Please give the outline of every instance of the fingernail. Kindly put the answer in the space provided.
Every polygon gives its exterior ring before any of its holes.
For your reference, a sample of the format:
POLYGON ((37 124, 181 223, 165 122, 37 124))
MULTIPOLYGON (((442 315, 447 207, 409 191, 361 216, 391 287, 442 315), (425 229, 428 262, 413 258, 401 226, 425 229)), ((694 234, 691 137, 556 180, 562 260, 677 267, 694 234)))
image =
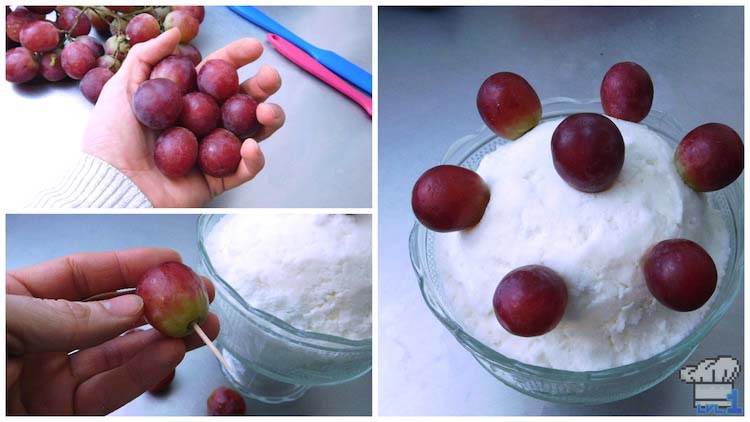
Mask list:
POLYGON ((139 313, 143 307, 143 302, 140 296, 132 294, 121 296, 101 302, 105 309, 110 313, 117 316, 131 316, 139 313))

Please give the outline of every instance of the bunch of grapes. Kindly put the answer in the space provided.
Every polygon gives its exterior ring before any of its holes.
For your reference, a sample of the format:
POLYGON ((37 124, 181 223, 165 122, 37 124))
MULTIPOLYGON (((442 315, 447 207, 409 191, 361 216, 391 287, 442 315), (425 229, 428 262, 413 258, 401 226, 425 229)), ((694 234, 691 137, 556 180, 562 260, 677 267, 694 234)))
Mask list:
POLYGON ((80 81, 81 92, 91 103, 96 103, 103 86, 117 71, 132 45, 155 38, 162 32, 177 27, 181 32, 180 56, 185 57, 195 66, 201 61, 201 53, 189 42, 196 37, 205 14, 204 6, 83 6, 79 7, 61 6, 19 6, 12 10, 6 5, 6 80, 13 83, 26 83, 40 76, 47 81, 59 81, 68 77, 80 81), (106 41, 102 44, 97 38, 89 35, 92 28, 106 41))
POLYGON ((193 61, 183 56, 173 55, 165 58, 154 67, 149 79, 141 84, 133 96, 132 107, 135 116, 142 125, 161 132, 155 142, 154 153, 155 164, 163 174, 171 178, 186 176, 197 164, 202 172, 213 177, 226 177, 235 173, 241 161, 241 140, 255 133, 260 127, 256 114, 258 103, 251 97, 239 91, 239 78, 236 67, 230 63, 221 59, 208 60, 197 72, 193 61))

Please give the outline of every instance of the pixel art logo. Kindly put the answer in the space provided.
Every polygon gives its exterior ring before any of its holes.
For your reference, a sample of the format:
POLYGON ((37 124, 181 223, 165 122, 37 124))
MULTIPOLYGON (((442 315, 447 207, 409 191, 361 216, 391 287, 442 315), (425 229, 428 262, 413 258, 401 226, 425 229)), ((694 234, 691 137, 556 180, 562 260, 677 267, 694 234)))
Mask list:
POLYGON ((683 382, 693 385, 693 404, 697 414, 708 415, 733 415, 742 414, 743 410, 738 404, 738 391, 733 386, 742 369, 738 360, 730 356, 718 356, 717 358, 705 358, 696 365, 690 365, 683 367, 680 371, 680 378, 683 382))

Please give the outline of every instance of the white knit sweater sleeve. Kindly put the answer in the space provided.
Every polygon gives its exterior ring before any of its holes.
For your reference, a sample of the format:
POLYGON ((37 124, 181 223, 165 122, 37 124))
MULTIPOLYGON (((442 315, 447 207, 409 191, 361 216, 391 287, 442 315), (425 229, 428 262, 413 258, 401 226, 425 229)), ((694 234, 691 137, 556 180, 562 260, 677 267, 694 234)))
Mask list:
POLYGON ((41 208, 151 208, 152 204, 134 183, 125 175, 109 164, 91 155, 83 154, 71 171, 60 180, 55 187, 40 192, 28 207, 41 208))

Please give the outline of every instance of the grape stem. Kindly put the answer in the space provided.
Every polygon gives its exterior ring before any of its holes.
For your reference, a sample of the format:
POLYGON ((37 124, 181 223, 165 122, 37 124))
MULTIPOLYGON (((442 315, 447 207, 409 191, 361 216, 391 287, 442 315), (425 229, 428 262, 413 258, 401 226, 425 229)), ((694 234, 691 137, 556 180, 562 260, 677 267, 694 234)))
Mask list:
POLYGON ((195 331, 203 341, 206 345, 213 353, 222 365, 226 370, 231 371, 232 369, 230 364, 226 361, 221 353, 212 342, 198 324, 194 322, 192 326, 195 331))

